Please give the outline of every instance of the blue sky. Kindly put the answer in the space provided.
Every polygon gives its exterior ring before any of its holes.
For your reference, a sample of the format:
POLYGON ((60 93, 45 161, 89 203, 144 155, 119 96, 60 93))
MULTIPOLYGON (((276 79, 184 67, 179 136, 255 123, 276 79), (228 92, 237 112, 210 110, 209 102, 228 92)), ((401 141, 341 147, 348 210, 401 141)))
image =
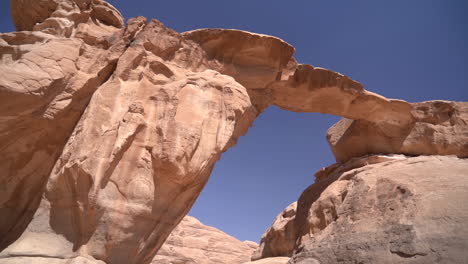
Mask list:
MULTIPOLYGON (((398 98, 413 102, 438 99, 468 101, 468 0, 394 0, 390 1, 360 0, 349 1, 339 0, 303 0, 293 1, 257 0, 221 1, 217 0, 185 1, 176 0, 166 1, 135 0, 125 1, 109 1, 121 11, 126 19, 140 15, 160 20, 167 26, 180 32, 200 28, 234 28, 278 36, 295 46, 297 61, 338 71, 362 83, 368 90, 379 93, 387 97, 398 98)), ((314 171, 335 162, 325 138, 326 130, 340 118, 334 116, 311 113, 291 113, 272 106, 258 118, 246 136, 241 138, 237 146, 225 153, 214 169, 211 179, 190 213, 206 224, 214 226, 242 240, 258 241, 277 215, 290 203, 296 200, 302 191, 314 181, 314 171)), ((13 31, 9 11, 8 0, 0 2, 0 32, 13 31)))

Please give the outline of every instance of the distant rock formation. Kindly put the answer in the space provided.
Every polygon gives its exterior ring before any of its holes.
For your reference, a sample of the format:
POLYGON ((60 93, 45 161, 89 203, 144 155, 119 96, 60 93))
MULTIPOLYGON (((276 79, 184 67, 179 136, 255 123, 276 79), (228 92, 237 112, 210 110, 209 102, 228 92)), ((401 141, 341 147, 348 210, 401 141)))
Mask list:
POLYGON ((177 33, 156 20, 147 21, 144 17, 131 18, 126 24, 120 12, 103 0, 11 0, 11 12, 18 32, 0 34, 0 184, 0 216, 0 240, 0 263, 107 263, 144 264, 150 262, 171 232, 187 213, 204 187, 217 160, 245 134, 257 116, 271 104, 290 111, 330 113, 346 118, 329 131, 328 138, 338 161, 343 162, 357 156, 376 153, 395 153, 413 155, 456 155, 467 158, 467 104, 440 101, 411 104, 402 100, 389 99, 365 90, 361 84, 341 74, 325 69, 297 63, 293 57, 294 47, 275 37, 238 30, 206 29, 177 33))
POLYGON ((254 259, 282 256, 292 257, 289 263, 303 264, 308 263, 330 264, 339 263, 465 263, 468 258, 468 223, 468 204, 464 201, 468 200, 468 161, 452 156, 430 156, 408 157, 401 155, 373 156, 352 159, 343 165, 330 168, 325 174, 322 170, 319 180, 304 191, 297 203, 297 212, 290 205, 276 220, 272 227, 264 234, 258 251, 253 255, 254 259), (295 245, 287 250, 283 245, 295 245))
POLYGON ((257 243, 249 241, 242 242, 234 238, 215 228, 204 225, 194 217, 186 216, 176 228, 172 232, 151 263, 155 264, 240 264, 249 261, 254 250, 258 247, 257 243))

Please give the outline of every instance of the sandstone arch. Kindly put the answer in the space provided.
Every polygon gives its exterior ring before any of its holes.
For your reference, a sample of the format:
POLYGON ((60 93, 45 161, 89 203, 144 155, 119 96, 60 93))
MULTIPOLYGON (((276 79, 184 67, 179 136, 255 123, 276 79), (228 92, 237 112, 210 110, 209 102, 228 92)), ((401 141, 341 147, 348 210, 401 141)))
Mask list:
POLYGON ((433 112, 400 100, 388 99, 367 91, 357 82, 341 74, 325 69, 297 63, 293 57, 294 48, 279 38, 237 30, 205 29, 178 34, 155 19, 148 23, 142 17, 131 19, 125 27, 120 23, 123 19, 116 9, 103 1, 28 1, 12 0, 12 13, 18 29, 31 31, 0 34, 1 71, 7 74, 0 81, 0 153, 4 159, 0 165, 2 186, 10 188, 0 193, 0 213, 9 217, 0 223, 0 248, 7 248, 0 255, 71 259, 82 256, 111 263, 148 263, 170 232, 188 211, 205 184, 215 163, 221 154, 236 143, 237 138, 245 134, 255 118, 270 104, 292 111, 329 113, 355 120, 377 138, 391 139, 371 148, 360 143, 354 145, 355 151, 348 153, 340 147, 349 143, 345 135, 350 125, 340 124, 331 131, 329 137, 338 160, 343 161, 357 155, 390 151, 394 153, 411 153, 411 144, 421 144, 422 138, 409 137, 418 123, 431 124, 427 129, 438 130, 437 126, 453 131, 450 140, 424 142, 431 154, 453 154, 468 156, 466 141, 467 127, 462 118, 468 114, 466 105, 446 102, 425 102, 433 112), (29 245, 48 240, 51 246, 38 252, 29 245), (57 55, 59 51, 68 56, 65 60, 57 55), (49 6, 43 14, 44 2, 49 6))

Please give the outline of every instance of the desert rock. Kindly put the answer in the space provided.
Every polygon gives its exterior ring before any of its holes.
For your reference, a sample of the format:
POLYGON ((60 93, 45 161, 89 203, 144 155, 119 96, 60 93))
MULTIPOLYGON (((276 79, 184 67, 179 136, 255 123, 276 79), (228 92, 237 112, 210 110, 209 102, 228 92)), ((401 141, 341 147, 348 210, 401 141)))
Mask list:
POLYGON ((278 215, 273 224, 264 234, 261 239, 260 247, 258 248, 252 256, 252 260, 257 260, 269 257, 286 256, 290 257, 295 249, 296 243, 296 235, 294 219, 295 219, 297 207, 297 201, 288 206, 285 210, 278 215))
POLYGON ((151 263, 154 264, 169 264, 173 263, 194 264, 240 264, 249 261, 253 251, 259 246, 254 242, 242 242, 234 238, 215 228, 204 225, 195 218, 187 215, 176 228, 172 232, 151 263))
POLYGON ((462 158, 468 157, 468 103, 464 102, 436 101, 426 101, 428 102, 415 103, 411 104, 412 109, 411 114, 414 121, 402 126, 392 126, 387 123, 381 124, 371 122, 361 119, 355 120, 343 119, 328 130, 327 137, 337 161, 341 162, 346 161, 352 158, 374 153, 388 154, 395 153, 410 155, 456 155, 462 158))
MULTIPOLYGON (((41 192, 59 155, 85 109, 94 91, 111 76, 121 55, 132 38, 136 27, 143 22, 136 19, 129 21, 129 26, 125 29, 109 25, 100 25, 93 22, 94 14, 89 10, 94 4, 82 10, 76 6, 64 9, 65 1, 59 5, 52 4, 47 10, 68 26, 69 33, 65 36, 60 32, 65 26, 53 23, 54 30, 47 26, 41 27, 36 23, 35 30, 0 34, 0 71, 3 75, 0 79, 0 150, 2 158, 0 165, 0 215, 5 216, 0 218, 0 249, 4 248, 19 236, 31 219, 41 198, 41 192), (74 37, 67 36, 74 33, 74 37)), ((36 9, 45 7, 37 1, 26 1, 19 5, 19 1, 12 1, 12 12, 19 29, 26 29, 27 19, 35 19, 35 14, 42 17, 36 9), (27 3, 30 9, 24 8, 27 3)))
POLYGON ((266 258, 250 262, 246 262, 242 264, 287 264, 290 259, 291 258, 285 257, 273 257, 269 258, 266 258))
POLYGON ((171 231, 188 211, 205 184, 215 163, 223 152, 236 143, 236 139, 245 133, 257 115, 257 110, 252 106, 245 88, 229 76, 201 67, 196 59, 204 60, 202 50, 173 31, 165 27, 159 21, 153 21, 142 28, 137 26, 133 42, 120 57, 112 76, 96 91, 58 159, 50 175, 41 204, 28 228, 16 242, 1 253, 6 256, 43 255, 53 258, 73 258, 77 253, 110 263, 149 263, 171 231), (49 241, 57 246, 51 248, 37 248, 25 249, 24 245, 35 244, 37 240, 49 241))
MULTIPOLYGON (((468 245, 468 225, 468 207, 464 201, 468 198, 468 161, 452 156, 432 156, 406 157, 402 155, 356 158, 349 161, 346 168, 335 167, 329 171, 327 175, 304 191, 298 202, 296 215, 290 218, 289 228, 275 231, 290 235, 295 234, 289 243, 295 243, 294 250, 282 255, 293 255, 289 263, 377 263, 464 263, 468 257, 465 249, 468 245), (375 159, 370 165, 363 164, 364 159, 375 159)), ((263 239, 259 249, 274 248, 276 240, 263 239)), ((278 255, 280 252, 264 251, 263 257, 278 255)), ((269 229, 263 238, 268 238, 269 229)))
MULTIPOLYGON (((271 104, 292 111, 329 113, 342 116, 379 129, 376 137, 389 136, 407 140, 404 148, 392 148, 388 151, 406 154, 454 154, 464 157, 466 150, 466 113, 464 104, 443 103, 441 107, 433 103, 411 104, 402 100, 389 99, 365 90, 357 81, 334 71, 298 63, 293 57, 294 47, 279 38, 239 30, 203 29, 182 33, 175 32, 156 20, 147 21, 141 17, 130 19, 125 25, 120 12, 103 0, 11 0, 11 10, 18 32, 0 34, 0 156, 0 214, 8 216, 0 218, 0 261, 16 261, 20 258, 39 258, 43 261, 102 261, 106 263, 150 263, 173 229, 189 211, 208 179, 215 162, 244 135, 257 116, 271 104), (428 144, 427 135, 433 133, 436 147, 424 147, 421 153, 414 151, 428 144), (408 131, 414 133, 405 138, 408 131)), ((343 124, 329 132, 330 143, 339 162, 362 154, 387 152, 379 148, 368 148, 366 144, 347 141, 347 134, 357 134, 343 124), (341 148, 347 144, 357 144, 356 153, 341 148)))

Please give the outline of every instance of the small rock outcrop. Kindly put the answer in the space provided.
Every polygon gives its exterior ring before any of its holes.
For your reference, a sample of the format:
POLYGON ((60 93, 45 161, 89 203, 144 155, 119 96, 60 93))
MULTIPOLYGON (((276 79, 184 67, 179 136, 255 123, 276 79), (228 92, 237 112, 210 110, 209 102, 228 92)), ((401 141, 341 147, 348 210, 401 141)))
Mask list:
POLYGON ((285 210, 278 215, 273 224, 264 234, 261 239, 261 243, 259 248, 255 252, 252 256, 252 260, 257 260, 269 257, 284 256, 291 257, 296 245, 296 235, 294 221, 296 215, 297 207, 297 201, 288 206, 285 210))
MULTIPOLYGON (((299 63, 293 58, 295 48, 279 38, 239 30, 203 29, 178 33, 156 20, 149 21, 142 17, 132 18, 125 23, 119 11, 103 0, 11 0, 11 12, 18 32, 0 34, 0 204, 0 263, 70 263, 149 264, 171 232, 187 213, 204 187, 217 160, 245 134, 257 116, 272 104, 290 111, 330 113, 347 118, 329 130, 328 139, 339 163, 365 154, 394 153, 413 155, 448 155, 467 156, 467 102, 425 102, 412 104, 401 100, 389 99, 365 90, 360 83, 334 71, 299 63)), ((283 227, 291 228, 286 219, 281 219, 278 228, 273 228, 270 236, 278 245, 260 247, 266 252, 290 252, 293 243, 280 245, 292 236, 279 237, 283 227)))
POLYGON ((436 101, 428 101, 424 102, 411 104, 411 114, 413 121, 407 124, 400 126, 393 126, 386 123, 380 124, 361 119, 357 120, 343 119, 328 130, 327 134, 327 138, 337 161, 342 162, 346 161, 354 157, 358 157, 371 153, 380 153, 385 154, 400 153, 408 155, 456 155, 463 158, 468 158, 468 102, 436 101))
POLYGON ((259 250, 253 255, 259 257, 292 256, 290 263, 323 263, 464 263, 468 257, 466 250, 468 246, 468 226, 465 222, 468 218, 468 207, 465 202, 468 197, 468 161, 452 156, 430 156, 408 157, 401 155, 392 156, 372 156, 352 159, 342 166, 336 166, 320 172, 321 176, 317 182, 306 189, 298 200, 296 215, 290 214, 289 223, 282 223, 279 217, 263 237, 259 250), (295 244, 294 249, 288 252, 280 251, 277 238, 282 236, 290 237, 289 243, 295 244), (279 223, 286 228, 278 229, 279 223))
POLYGON ((156 256, 151 263, 154 264, 173 264, 177 263, 186 264, 240 264, 249 261, 254 250, 258 247, 257 243, 249 241, 242 242, 213 227, 203 225, 200 221, 195 218, 187 215, 173 231, 161 248, 156 256))

